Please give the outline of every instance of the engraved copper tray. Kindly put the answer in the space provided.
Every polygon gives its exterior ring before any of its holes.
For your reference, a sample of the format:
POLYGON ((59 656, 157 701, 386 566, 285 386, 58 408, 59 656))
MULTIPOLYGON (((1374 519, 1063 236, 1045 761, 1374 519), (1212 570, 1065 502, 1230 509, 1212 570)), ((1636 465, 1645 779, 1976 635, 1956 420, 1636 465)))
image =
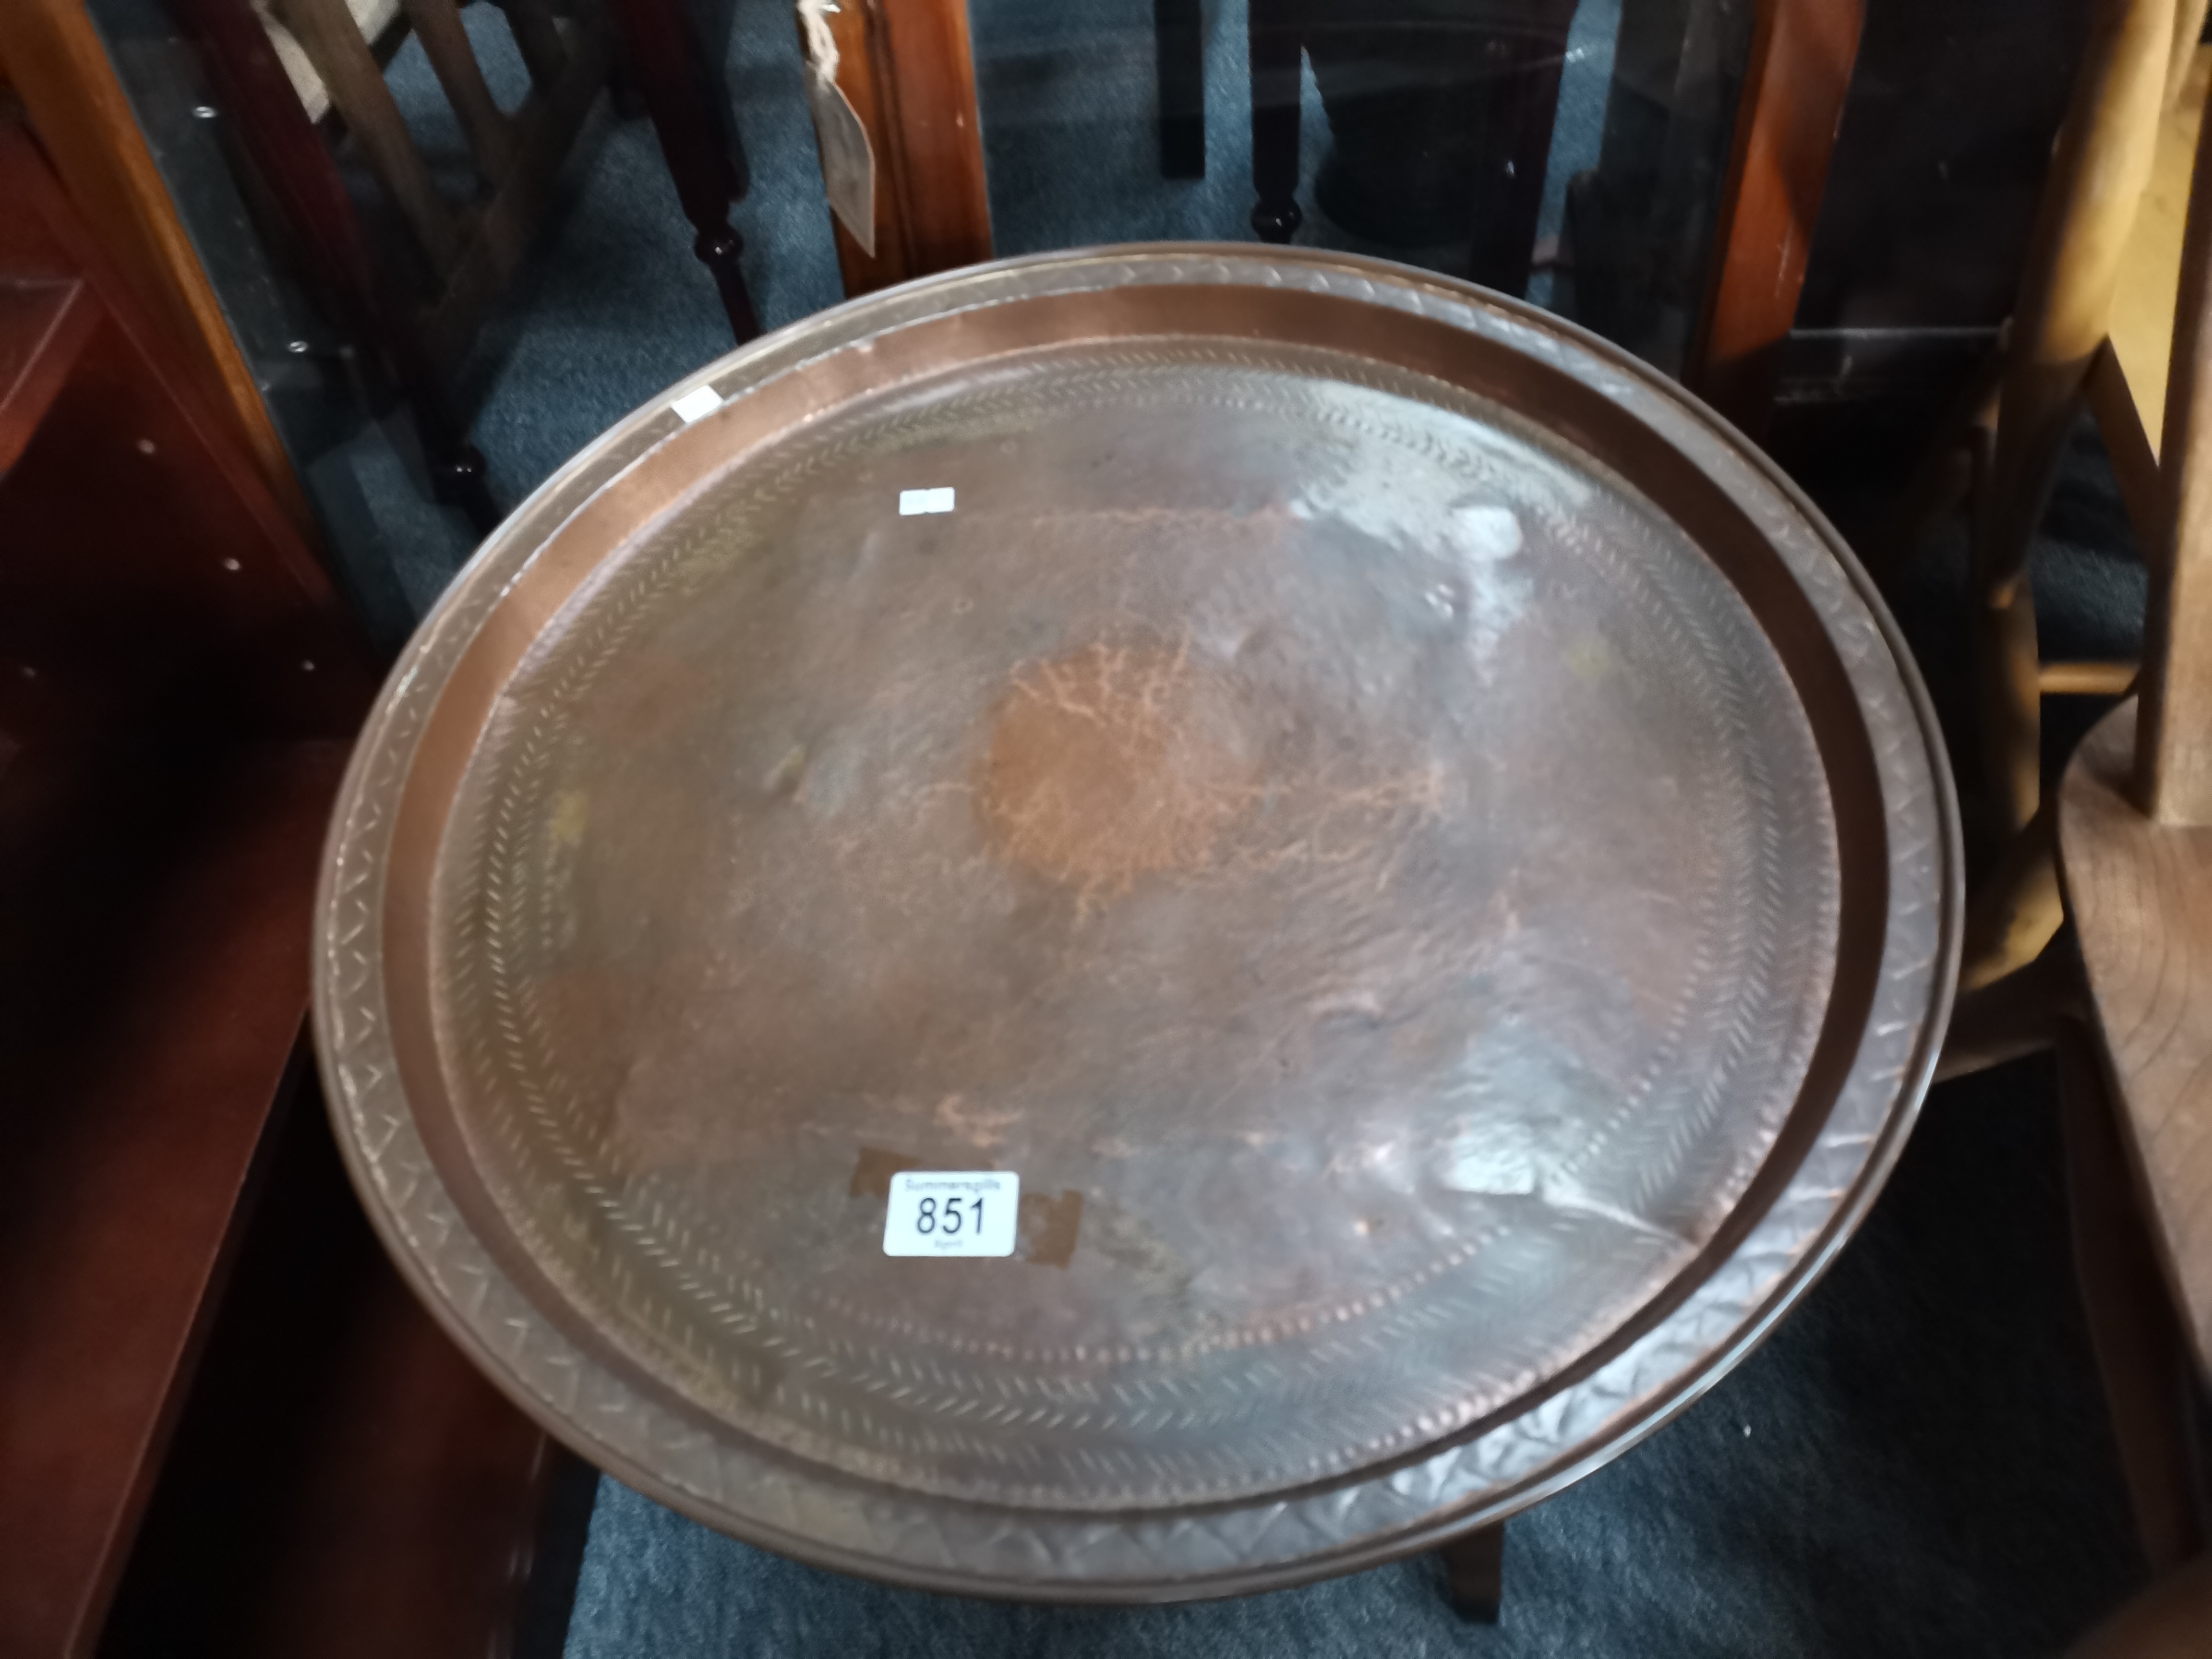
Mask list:
POLYGON ((965 271, 843 307, 733 354, 624 421, 562 471, 488 542, 411 643, 362 738, 332 834, 319 924, 317 1023, 339 1137, 371 1215, 425 1301, 501 1387, 589 1458, 699 1519, 795 1556, 888 1579, 967 1591, 1111 1601, 1209 1595, 1289 1583, 1429 1545, 1552 1492, 1652 1430, 1738 1359, 1836 1253, 1894 1160, 1929 1073, 1957 951, 1957 833, 1923 695, 1878 600, 1832 531, 1769 464, 1668 381, 1546 313, 1416 271, 1329 254, 1170 246, 1035 258, 965 271), (1000 1260, 895 1260, 884 1253, 886 1183, 905 1169, 1014 1171, 1024 1194, 1016 1254, 1000 1260))

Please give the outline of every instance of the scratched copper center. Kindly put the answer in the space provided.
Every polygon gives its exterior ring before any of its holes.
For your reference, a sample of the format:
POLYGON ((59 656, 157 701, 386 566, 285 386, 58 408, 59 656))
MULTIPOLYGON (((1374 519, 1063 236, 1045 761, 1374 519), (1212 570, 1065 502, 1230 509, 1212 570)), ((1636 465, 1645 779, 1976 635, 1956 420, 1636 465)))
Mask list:
POLYGON ((978 811, 1008 857, 1038 873, 1104 897, 1121 894, 1145 876, 1199 866, 1213 856, 1224 830, 1255 801, 1259 777, 1231 689, 1197 668, 1188 647, 1109 645, 1101 641, 1056 659, 1022 665, 996 708, 990 746, 976 784, 978 811))
POLYGON ((953 1587, 1112 1594, 1247 1583, 1513 1506, 1653 1422, 1794 1296, 1870 1194, 1920 1085, 1955 878, 1923 717, 1869 600, 1809 510, 1672 389, 1538 317, 1372 264, 1221 252, 1196 268, 1163 256, 1039 262, 887 297, 718 370, 723 407, 688 425, 657 404, 583 459, 488 549, 418 640, 362 750, 327 886, 320 1022, 345 1144, 400 1258, 514 1391, 594 1455, 697 1514, 817 1559, 953 1587), (1012 1256, 941 1261, 885 1255, 885 1191, 901 1169, 1012 1171, 1023 1192, 1012 1256))

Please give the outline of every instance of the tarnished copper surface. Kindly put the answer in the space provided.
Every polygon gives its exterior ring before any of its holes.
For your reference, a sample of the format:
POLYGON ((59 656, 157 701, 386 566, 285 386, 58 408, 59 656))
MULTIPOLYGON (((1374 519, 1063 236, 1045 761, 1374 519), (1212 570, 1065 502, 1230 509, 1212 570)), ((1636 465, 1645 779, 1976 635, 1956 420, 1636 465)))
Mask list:
POLYGON ((817 1560, 945 1588, 1121 1599, 1256 1588, 1415 1547, 1531 1501, 1631 1441, 1711 1382, 1802 1289, 1873 1196, 1923 1089, 1953 969, 1956 837, 1913 676, 1833 533, 1761 462, 1662 380, 1540 313, 1401 269, 1328 256, 1218 248, 1132 250, 991 266, 842 307, 704 371, 726 403, 688 427, 659 399, 575 460, 493 538, 418 635, 363 744, 332 840, 318 1012, 339 1130, 373 1214, 422 1292, 495 1377, 591 1457, 715 1524, 817 1560), (889 1176, 906 1169, 1006 1169, 1022 1178, 1021 1243, 1007 1260, 888 1259, 881 1245, 889 1176), (951 488, 952 513, 902 515, 902 490, 951 488))

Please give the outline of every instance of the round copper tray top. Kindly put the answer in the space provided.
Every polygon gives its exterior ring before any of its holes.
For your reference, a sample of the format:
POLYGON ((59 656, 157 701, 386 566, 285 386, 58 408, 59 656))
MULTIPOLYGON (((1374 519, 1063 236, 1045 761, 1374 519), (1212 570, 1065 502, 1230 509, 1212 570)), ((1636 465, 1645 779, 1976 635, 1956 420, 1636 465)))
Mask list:
POLYGON ((1290 1582, 1414 1549, 1534 1501, 1648 1433, 1740 1358, 1838 1249, 1894 1159, 1929 1076, 1957 951, 1957 833, 1923 692, 1870 587, 1829 527, 1765 461, 1668 381, 1543 313, 1413 270, 1329 254, 1166 246, 1034 258, 964 271, 847 305, 732 355, 629 417, 568 465, 495 533, 416 636, 362 739, 333 830, 319 919, 317 1023, 340 1139, 374 1221, 425 1300, 506 1391, 594 1462, 692 1516, 791 1554, 889 1579, 975 1592, 1109 1600, 1215 1594, 1290 1582), (941 1261, 885 1255, 885 1191, 902 1170, 1012 1171, 1024 1196, 1013 1255, 941 1261))

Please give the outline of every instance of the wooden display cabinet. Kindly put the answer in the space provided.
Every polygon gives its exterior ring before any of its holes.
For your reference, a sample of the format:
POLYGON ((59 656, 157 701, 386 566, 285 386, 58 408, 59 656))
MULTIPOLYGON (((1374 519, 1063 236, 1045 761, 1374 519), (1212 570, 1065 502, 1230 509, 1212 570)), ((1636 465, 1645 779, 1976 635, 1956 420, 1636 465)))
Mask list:
POLYGON ((312 904, 329 808, 379 670, 205 365, 128 293, 13 102, 0 90, 0 1654, 483 1655, 529 1629, 530 1587, 562 1581, 532 1566, 549 1497, 567 1492, 568 1536, 579 1537, 589 1485, 460 1357, 397 1280, 337 1170, 305 1047, 312 904))

